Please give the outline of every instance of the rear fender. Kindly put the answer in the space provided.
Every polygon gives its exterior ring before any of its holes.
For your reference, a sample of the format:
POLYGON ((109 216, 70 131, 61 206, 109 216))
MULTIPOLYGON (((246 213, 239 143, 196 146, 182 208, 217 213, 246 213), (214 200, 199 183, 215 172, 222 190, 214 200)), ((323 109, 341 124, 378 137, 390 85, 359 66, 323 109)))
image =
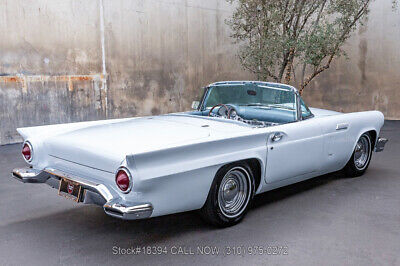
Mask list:
POLYGON ((126 164, 132 172, 134 185, 132 190, 141 195, 143 201, 147 200, 153 204, 154 208, 154 216, 163 215, 181 211, 187 211, 201 208, 206 200, 212 183, 216 173, 222 166, 232 162, 253 158, 258 160, 261 165, 261 176, 264 176, 266 153, 266 133, 262 134, 232 138, 189 145, 151 152, 142 154, 130 155, 126 157, 126 164))

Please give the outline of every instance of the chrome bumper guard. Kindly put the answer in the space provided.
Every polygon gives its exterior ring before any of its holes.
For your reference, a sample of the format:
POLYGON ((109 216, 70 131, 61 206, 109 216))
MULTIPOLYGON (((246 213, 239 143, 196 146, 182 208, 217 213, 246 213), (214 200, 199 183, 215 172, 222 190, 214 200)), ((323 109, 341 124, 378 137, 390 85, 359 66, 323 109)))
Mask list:
POLYGON ((60 179, 64 178, 74 182, 79 183, 84 190, 83 197, 78 201, 87 204, 94 204, 102 206, 106 214, 114 217, 126 220, 132 220, 148 218, 150 217, 153 211, 153 206, 149 203, 139 203, 129 202, 123 199, 114 193, 113 193, 103 184, 98 184, 88 181, 76 176, 65 173, 55 169, 46 168, 45 170, 39 170, 32 168, 24 168, 20 169, 14 169, 11 176, 24 183, 46 183, 54 188, 58 189, 60 183, 60 179))
POLYGON ((24 183, 44 183, 47 181, 48 177, 46 173, 32 168, 23 168, 21 169, 14 169, 12 173, 12 176, 18 180, 24 183))
POLYGON ((133 203, 129 204, 128 202, 122 203, 120 201, 116 200, 112 200, 104 204, 104 209, 105 213, 109 215, 114 217, 119 218, 126 220, 131 220, 147 218, 152 214, 153 209, 152 205, 148 203, 142 204, 137 204, 133 203))
POLYGON ((388 141, 388 139, 379 137, 376 143, 375 148, 375 152, 380 152, 384 150, 385 145, 388 141))

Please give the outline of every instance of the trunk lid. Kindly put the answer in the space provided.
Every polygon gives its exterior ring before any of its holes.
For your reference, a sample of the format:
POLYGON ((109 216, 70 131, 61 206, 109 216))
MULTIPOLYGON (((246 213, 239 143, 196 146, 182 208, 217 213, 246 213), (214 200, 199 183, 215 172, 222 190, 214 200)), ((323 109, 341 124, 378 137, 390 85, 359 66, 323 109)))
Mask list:
POLYGON ((151 117, 137 118, 109 124, 95 125, 59 134, 50 138, 45 141, 45 145, 48 155, 58 160, 63 160, 98 169, 110 172, 114 172, 118 167, 127 155, 152 151, 178 145, 182 145, 210 137, 210 128, 200 126, 205 123, 200 118, 158 116, 160 117, 151 117))

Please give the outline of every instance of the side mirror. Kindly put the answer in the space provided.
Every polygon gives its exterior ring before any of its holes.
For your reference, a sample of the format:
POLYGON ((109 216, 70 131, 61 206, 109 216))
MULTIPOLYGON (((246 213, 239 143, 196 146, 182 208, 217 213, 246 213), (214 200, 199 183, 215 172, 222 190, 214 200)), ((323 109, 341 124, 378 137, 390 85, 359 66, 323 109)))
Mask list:
POLYGON ((200 102, 198 101, 193 101, 191 107, 192 109, 197 110, 200 104, 200 102))

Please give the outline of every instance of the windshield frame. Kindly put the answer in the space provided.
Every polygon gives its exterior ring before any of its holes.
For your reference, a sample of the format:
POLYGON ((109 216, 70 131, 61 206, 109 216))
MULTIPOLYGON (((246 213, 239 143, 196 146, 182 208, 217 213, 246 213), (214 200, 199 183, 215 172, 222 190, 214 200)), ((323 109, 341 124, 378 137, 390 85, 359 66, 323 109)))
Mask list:
MULTIPOLYGON (((234 81, 230 82, 219 82, 213 83, 209 85, 204 88, 204 92, 197 110, 200 111, 204 111, 206 110, 205 105, 210 92, 211 87, 221 85, 228 85, 228 86, 232 84, 240 85, 251 84, 262 86, 266 86, 277 87, 283 86, 294 92, 295 96, 296 112, 296 118, 295 122, 302 120, 303 120, 301 108, 301 97, 297 89, 292 86, 284 84, 278 83, 267 82, 253 81, 234 81)), ((314 116, 310 110, 311 116, 310 116, 306 118, 310 118, 314 116)), ((308 107, 303 100, 304 104, 308 109, 308 107)))

